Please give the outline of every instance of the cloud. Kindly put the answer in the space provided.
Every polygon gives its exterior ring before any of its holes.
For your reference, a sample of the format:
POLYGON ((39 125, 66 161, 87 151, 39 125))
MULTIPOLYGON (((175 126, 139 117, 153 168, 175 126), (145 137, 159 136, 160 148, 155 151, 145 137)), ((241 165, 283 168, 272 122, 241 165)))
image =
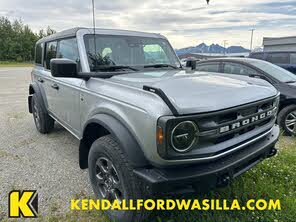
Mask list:
MULTIPOLYGON (((220 43, 227 38, 229 45, 242 45, 248 48, 250 39, 250 34, 249 29, 255 28, 254 45, 261 45, 263 36, 275 36, 296 35, 295 25, 296 17, 296 2, 291 0, 282 0, 281 2, 273 0, 242 0, 238 1, 220 0, 212 0, 208 7, 205 1, 179 0, 170 1, 166 0, 151 0, 147 1, 131 0, 121 0, 103 1, 95 0, 96 8, 96 22, 98 27, 107 28, 112 28, 127 29, 161 33, 167 36, 175 48, 196 45, 202 42, 210 43, 220 43)), ((28 24, 36 31, 49 25, 58 31, 77 26, 85 26, 89 27, 92 25, 91 4, 91 0, 84 1, 78 0, 53 0, 49 1, 45 0, 10 0, 0 2, 0 15, 7 16, 10 18, 21 18, 24 22, 28 24)))

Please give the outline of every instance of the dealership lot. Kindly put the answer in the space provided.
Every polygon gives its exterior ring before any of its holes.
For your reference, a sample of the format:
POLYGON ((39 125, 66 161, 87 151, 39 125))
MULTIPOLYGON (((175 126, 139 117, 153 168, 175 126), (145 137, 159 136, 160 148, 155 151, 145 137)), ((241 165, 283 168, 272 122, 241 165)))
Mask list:
MULTIPOLYGON (((92 191, 89 183, 87 170, 81 171, 78 165, 78 140, 60 126, 56 125, 54 131, 47 135, 41 135, 36 131, 32 116, 28 112, 27 99, 31 68, 0 68, 0 221, 7 219, 7 201, 9 192, 16 189, 37 189, 39 197, 39 214, 44 215, 61 215, 44 221, 86 221, 107 221, 104 217, 95 213, 90 215, 85 213, 71 215, 71 220, 64 212, 70 210, 70 199, 75 198, 92 197, 92 191)), ((293 221, 296 215, 295 208, 295 180, 296 176, 295 151, 296 144, 295 139, 286 137, 281 140, 280 152, 278 156, 264 162, 237 180, 230 187, 216 191, 210 195, 202 196, 196 196, 192 198, 205 198, 238 199, 243 202, 248 198, 261 199, 280 199, 282 203, 282 211, 249 211, 229 212, 225 211, 203 212, 196 211, 192 212, 164 212, 153 214, 152 217, 159 216, 163 222, 168 221, 216 221, 231 221, 248 221, 293 221)), ((155 219, 149 221, 159 221, 155 219)))
POLYGON ((0 219, 7 216, 7 202, 8 194, 11 190, 18 189, 32 189, 38 191, 39 199, 39 214, 45 214, 52 210, 59 211, 69 210, 70 205, 69 203, 72 198, 80 198, 84 196, 91 196, 92 192, 88 180, 88 174, 87 170, 81 171, 78 164, 78 140, 62 128, 56 125, 55 129, 50 135, 41 135, 36 131, 32 116, 28 112, 27 99, 31 68, 0 68, 0 172, 0 219))

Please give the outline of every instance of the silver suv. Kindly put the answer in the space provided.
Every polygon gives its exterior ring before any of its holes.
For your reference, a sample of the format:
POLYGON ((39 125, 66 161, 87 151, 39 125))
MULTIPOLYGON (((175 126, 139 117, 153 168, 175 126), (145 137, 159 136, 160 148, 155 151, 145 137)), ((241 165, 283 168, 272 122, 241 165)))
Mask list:
MULTIPOLYGON (((41 133, 48 133, 53 129, 55 121, 64 127, 80 141, 79 152, 79 162, 82 169, 88 168, 93 190, 97 197, 115 200, 146 198, 161 193, 178 193, 190 190, 201 191, 227 185, 231 179, 239 175, 264 159, 276 154, 275 146, 279 135, 279 128, 275 124, 279 96, 277 90, 265 81, 243 76, 216 74, 184 70, 173 49, 166 38, 158 34, 118 30, 96 29, 75 28, 44 38, 37 42, 35 64, 32 73, 32 82, 29 87, 29 110, 33 115, 37 130, 41 133)), ((116 221, 139 221, 147 214, 143 211, 110 211, 106 213, 116 221)))

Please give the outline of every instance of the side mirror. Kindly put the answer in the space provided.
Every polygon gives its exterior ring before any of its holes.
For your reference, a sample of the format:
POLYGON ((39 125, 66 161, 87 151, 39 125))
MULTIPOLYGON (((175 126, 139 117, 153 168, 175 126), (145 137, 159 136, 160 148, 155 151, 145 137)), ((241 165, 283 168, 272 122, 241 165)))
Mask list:
POLYGON ((77 78, 78 76, 78 74, 77 63, 71 60, 67 59, 51 59, 50 63, 51 73, 53 77, 72 78, 77 78))
POLYGON ((195 60, 187 60, 186 65, 187 68, 192 68, 190 69, 195 70, 196 69, 196 65, 197 61, 195 60))

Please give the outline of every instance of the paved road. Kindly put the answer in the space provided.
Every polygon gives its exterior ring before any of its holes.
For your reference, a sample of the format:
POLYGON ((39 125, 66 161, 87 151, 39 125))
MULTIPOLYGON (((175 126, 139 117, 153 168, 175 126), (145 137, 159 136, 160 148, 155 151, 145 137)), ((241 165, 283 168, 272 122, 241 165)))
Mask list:
POLYGON ((39 214, 46 215, 61 212, 65 210, 69 210, 70 200, 75 197, 92 196, 92 191, 89 184, 87 171, 80 170, 78 163, 78 140, 69 133, 56 124, 54 131, 47 135, 42 135, 37 132, 31 115, 28 112, 27 103, 28 87, 30 80, 31 68, 0 68, 0 219, 7 216, 7 211, 8 193, 14 189, 34 189, 38 190, 39 200, 39 214))

